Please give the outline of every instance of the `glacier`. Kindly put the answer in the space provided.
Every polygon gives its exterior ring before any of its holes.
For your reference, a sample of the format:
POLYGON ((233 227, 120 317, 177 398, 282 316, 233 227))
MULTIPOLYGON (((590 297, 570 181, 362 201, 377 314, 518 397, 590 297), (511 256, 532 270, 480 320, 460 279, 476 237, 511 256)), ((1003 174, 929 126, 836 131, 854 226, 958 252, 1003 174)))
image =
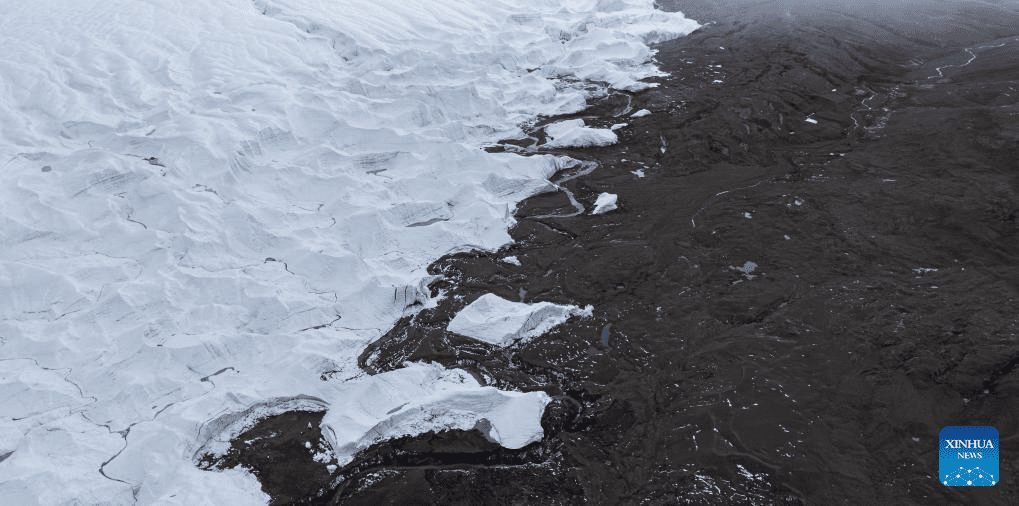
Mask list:
POLYGON ((442 255, 471 249, 494 250, 509 243, 515 204, 548 186, 548 177, 576 162, 561 156, 488 153, 478 147, 518 135, 538 117, 578 112, 599 92, 647 89, 644 79, 659 74, 649 44, 686 35, 700 26, 681 14, 656 11, 651 0, 421 0, 347 0, 42 0, 8 4, 0 21, 0 207, 0 393, 0 496, 14 504, 266 504, 256 478, 241 470, 203 472, 192 459, 259 417, 299 405, 327 411, 324 427, 339 461, 382 437, 469 426, 482 416, 494 422, 500 443, 515 448, 542 437, 538 421, 548 396, 483 388, 462 372, 418 364, 370 378, 357 368, 356 355, 403 316, 429 300, 427 266, 442 255), (394 414, 385 414, 406 397, 418 400, 394 414), (337 372, 329 382, 319 378, 326 370, 337 372))

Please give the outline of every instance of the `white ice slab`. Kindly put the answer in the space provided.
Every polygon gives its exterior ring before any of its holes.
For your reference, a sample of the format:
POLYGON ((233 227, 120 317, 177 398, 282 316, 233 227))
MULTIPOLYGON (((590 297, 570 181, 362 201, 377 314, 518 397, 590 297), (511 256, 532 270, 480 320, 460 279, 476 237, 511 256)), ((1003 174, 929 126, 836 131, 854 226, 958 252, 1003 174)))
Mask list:
MULTIPOLYGON (((596 200, 594 209, 591 214, 602 214, 608 212, 617 208, 617 202, 618 196, 615 194, 605 193, 601 193, 596 200)), ((639 173, 638 177, 643 177, 643 175, 639 173)))
POLYGON ((335 400, 323 421, 325 435, 341 465, 348 463, 357 451, 385 439, 407 435, 415 435, 429 430, 470 429, 482 418, 488 419, 494 428, 488 434, 504 447, 516 449, 541 439, 544 434, 540 422, 545 405, 551 400, 544 392, 528 392, 501 391, 493 387, 483 387, 468 373, 459 369, 447 370, 436 364, 417 364, 368 378, 355 385, 340 385, 330 397, 335 400))
POLYGON ((520 266, 521 264, 517 257, 515 256, 508 256, 501 259, 503 260, 501 261, 515 265, 520 266))
POLYGON ((641 109, 631 114, 631 117, 636 118, 638 118, 646 116, 652 114, 650 110, 646 109, 641 109))
POLYGON ((545 127, 545 131, 550 139, 544 146, 551 147, 577 147, 606 146, 618 142, 618 136, 610 129, 599 129, 587 127, 582 119, 566 120, 550 124, 545 127))
POLYGON ((566 306, 545 302, 531 304, 511 302, 492 294, 485 294, 460 311, 448 325, 447 330, 493 344, 500 346, 507 346, 519 340, 533 338, 564 322, 572 315, 590 316, 593 307, 589 306, 584 309, 571 305, 566 306))

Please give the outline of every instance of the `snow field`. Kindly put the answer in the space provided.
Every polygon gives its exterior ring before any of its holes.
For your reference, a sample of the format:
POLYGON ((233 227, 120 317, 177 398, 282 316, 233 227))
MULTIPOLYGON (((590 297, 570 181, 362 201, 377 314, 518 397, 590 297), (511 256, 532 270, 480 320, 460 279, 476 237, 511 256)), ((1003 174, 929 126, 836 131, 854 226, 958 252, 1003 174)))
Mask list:
POLYGON ((585 80, 600 80, 620 89, 641 89, 639 79, 657 74, 647 43, 687 34, 699 25, 678 15, 653 10, 650 0, 546 1, 236 0, 43 0, 8 5, 0 24, 0 181, 0 288, 0 394, 0 496, 19 504, 265 504, 258 482, 244 471, 204 472, 194 467, 194 456, 253 420, 238 414, 271 414, 293 406, 277 399, 319 398, 338 459, 381 437, 469 426, 482 417, 493 421, 498 441, 511 448, 541 437, 539 421, 547 397, 480 387, 460 373, 417 365, 370 378, 358 370, 355 356, 417 302, 429 303, 427 265, 443 254, 474 248, 493 250, 507 243, 515 203, 548 186, 547 178, 572 161, 563 157, 485 153, 476 146, 520 134, 519 126, 541 114, 576 113, 586 102, 585 80), (353 402, 371 391, 389 392, 380 406, 353 402), (403 398, 415 399, 410 406, 386 415, 403 398))

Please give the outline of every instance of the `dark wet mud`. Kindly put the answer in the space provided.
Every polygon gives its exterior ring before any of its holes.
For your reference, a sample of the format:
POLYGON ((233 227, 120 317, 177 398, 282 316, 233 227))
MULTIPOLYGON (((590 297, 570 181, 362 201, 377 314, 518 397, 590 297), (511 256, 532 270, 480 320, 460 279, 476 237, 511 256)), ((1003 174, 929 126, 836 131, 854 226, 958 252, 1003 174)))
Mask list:
MULTIPOLYGON (((491 443, 483 427, 380 442, 332 473, 309 457, 301 431, 316 428, 322 413, 290 413, 264 421, 236 443, 227 461, 204 463, 210 467, 246 466, 278 504, 1012 504, 1019 493, 1019 29, 1019 7, 1002 2, 904 13, 792 13, 711 1, 668 4, 709 25, 685 38, 661 45, 657 58, 670 76, 649 92, 605 98, 583 113, 591 126, 624 123, 617 146, 556 152, 600 164, 594 172, 561 183, 588 212, 600 192, 619 194, 617 211, 569 216, 576 208, 563 191, 534 196, 519 206, 513 245, 500 252, 463 253, 438 260, 429 270, 445 277, 430 287, 450 293, 439 306, 406 318, 361 355, 360 365, 371 374, 391 370, 408 360, 437 362, 469 371, 484 383, 510 389, 546 391, 553 399, 544 416, 545 439, 517 451, 491 443), (507 350, 444 331, 454 313, 487 292, 515 301, 594 305, 594 318, 572 319, 540 338, 507 350), (1001 433, 1001 481, 994 487, 944 487, 938 481, 938 432, 948 425, 991 425, 1001 433), (653 113, 640 119, 623 116, 644 107, 653 113), (274 433, 274 443, 242 441, 274 433), (515 254, 520 267, 499 260, 515 254)), ((538 140, 503 144, 489 149, 545 152, 538 140)))

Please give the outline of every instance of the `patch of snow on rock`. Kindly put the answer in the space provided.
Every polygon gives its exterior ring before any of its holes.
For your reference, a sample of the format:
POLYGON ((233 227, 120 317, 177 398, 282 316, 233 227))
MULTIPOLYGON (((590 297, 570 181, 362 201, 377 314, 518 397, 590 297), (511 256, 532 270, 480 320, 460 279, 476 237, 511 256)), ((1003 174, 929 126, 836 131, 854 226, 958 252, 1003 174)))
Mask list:
POLYGON ((501 261, 515 265, 520 266, 521 264, 517 257, 515 256, 508 256, 504 258, 501 261))
POLYGON ((582 119, 562 121, 550 124, 545 127, 545 131, 550 139, 546 144, 547 147, 579 147, 606 146, 615 144, 619 139, 611 129, 599 129, 587 127, 582 119))
POLYGON ((616 204, 618 197, 616 194, 605 193, 601 193, 598 197, 595 203, 595 207, 591 214, 601 214, 618 208, 616 204))
POLYGON ((548 302, 542 302, 531 304, 512 302, 490 293, 480 297, 458 313, 448 325, 447 330, 499 346, 507 346, 521 339, 528 339, 541 335, 565 321, 571 316, 590 316, 593 307, 589 306, 584 309, 571 305, 559 305, 548 302))
POLYGON ((483 387, 468 372, 457 369, 448 370, 439 364, 409 363, 404 368, 369 377, 361 382, 336 385, 330 409, 322 420, 323 433, 340 465, 347 465, 358 451, 382 440, 427 432, 453 429, 470 430, 482 417, 492 423, 491 437, 505 448, 518 449, 543 438, 543 431, 540 421, 545 407, 551 399, 546 393, 505 391, 489 386, 483 387))

